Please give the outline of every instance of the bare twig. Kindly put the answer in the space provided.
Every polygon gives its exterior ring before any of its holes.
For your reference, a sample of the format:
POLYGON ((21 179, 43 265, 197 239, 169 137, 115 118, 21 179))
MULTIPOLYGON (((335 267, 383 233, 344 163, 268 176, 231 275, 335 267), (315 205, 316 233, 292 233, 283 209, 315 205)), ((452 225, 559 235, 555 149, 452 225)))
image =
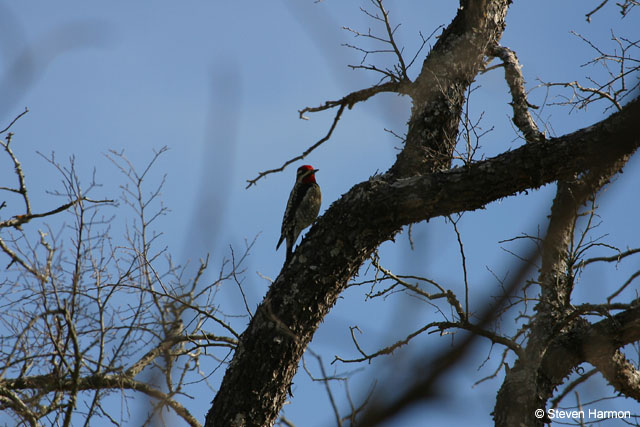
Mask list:
POLYGON ((93 200, 86 197, 80 197, 74 200, 73 200, 47 212, 42 213, 17 215, 7 220, 0 222, 0 228, 9 227, 19 228, 33 219, 46 217, 54 215, 64 211, 84 201, 95 203, 114 203, 114 200, 107 199, 99 200, 93 200))
POLYGON ((580 376, 566 385, 562 392, 551 401, 551 407, 556 408, 562 400, 565 397, 578 386, 583 383, 599 371, 595 368, 591 370, 580 376))
POLYGON ((628 256, 635 254, 640 252, 640 248, 636 248, 634 249, 630 249, 613 256, 607 257, 598 257, 590 258, 579 262, 579 267, 584 267, 592 263, 597 262, 613 262, 617 263, 628 256))
POLYGON ((25 107, 25 110, 13 119, 8 126, 7 126, 2 130, 0 130, 0 134, 2 134, 6 132, 23 116, 29 112, 28 108, 25 107))
POLYGON ((591 16, 600 10, 603 6, 607 4, 609 0, 603 0, 598 6, 589 12, 585 15, 586 19, 586 21, 590 23, 591 21, 591 16))
MULTIPOLYGON (((448 371, 450 367, 461 359, 469 345, 473 342, 478 335, 474 332, 465 337, 454 347, 428 359, 421 366, 428 367, 426 371, 402 392, 398 397, 386 402, 374 401, 369 410, 365 414, 359 425, 364 426, 371 426, 379 424, 388 419, 412 403, 430 396, 433 392, 432 388, 435 381, 448 371)), ((521 284, 529 270, 529 263, 524 263, 505 288, 503 293, 498 299, 494 307, 487 307, 479 317, 478 327, 482 328, 494 318, 496 311, 496 307, 500 307, 505 303, 521 284)), ((526 259, 535 257, 536 252, 530 251, 526 259)), ((514 349, 519 347, 515 344, 514 349)))
POLYGON ((469 318, 469 287, 467 271, 466 260, 463 243, 461 237, 461 235, 457 226, 457 223, 462 217, 461 213, 455 221, 450 215, 448 218, 451 222, 456 236, 459 248, 461 259, 462 266, 463 270, 463 276, 465 291, 465 315, 463 319, 468 320, 469 318))
POLYGON ((346 378, 341 378, 331 377, 327 376, 323 361, 321 356, 309 349, 307 349, 307 353, 311 354, 315 358, 318 363, 321 374, 321 376, 319 379, 314 377, 308 369, 303 358, 303 366, 305 370, 309 376, 313 381, 321 381, 324 385, 334 414, 336 419, 336 425, 340 427, 343 425, 342 421, 337 404, 330 386, 330 380, 337 380, 346 381, 346 378))
POLYGON ((577 81, 565 82, 542 82, 542 86, 550 87, 557 86, 571 88, 573 92, 571 96, 561 96, 565 100, 549 104, 551 105, 568 105, 574 108, 582 109, 591 103, 601 99, 606 99, 611 103, 611 107, 615 107, 619 112, 622 108, 622 101, 640 86, 640 79, 629 86, 627 78, 640 70, 640 60, 631 53, 640 48, 640 40, 633 41, 622 37, 617 37, 612 30, 611 39, 617 46, 613 53, 607 53, 582 35, 572 32, 572 34, 579 38, 596 52, 597 56, 583 65, 601 65, 609 76, 608 82, 599 83, 590 77, 586 77, 593 86, 588 86, 577 81), (609 65, 615 66, 615 71, 610 70, 609 65))
POLYGON ((290 159, 278 168, 276 168, 260 172, 256 178, 249 180, 247 180, 248 184, 245 188, 247 189, 256 184, 258 180, 270 174, 282 171, 290 164, 294 162, 305 158, 309 154, 323 143, 330 139, 331 136, 336 127, 337 124, 340 119, 346 105, 344 104, 340 106, 340 107, 327 134, 313 145, 306 150, 300 155, 290 159))
MULTIPOLYGON (((225 271, 227 263, 223 261, 218 280, 211 285, 195 289, 208 264, 208 259, 201 262, 194 279, 187 281, 182 277, 185 267, 175 267, 167 255, 165 267, 159 268, 165 249, 153 250, 154 245, 160 235, 148 227, 166 210, 158 199, 162 183, 148 194, 143 183, 162 150, 139 173, 121 153, 112 153, 112 159, 129 181, 122 187, 125 204, 135 211, 138 218, 125 228, 124 244, 112 242, 113 233, 109 230, 110 220, 102 217, 101 209, 109 200, 91 200, 87 192, 97 185, 93 180, 87 189, 82 190, 72 157, 69 167, 61 165, 52 157, 47 159, 61 173, 64 191, 50 194, 67 198, 67 202, 48 212, 34 213, 27 207, 28 214, 15 216, 0 223, 8 237, 0 238, 0 251, 9 257, 14 268, 0 285, 3 297, 2 311, 9 313, 3 319, 0 353, 3 366, 0 372, 0 408, 13 413, 23 424, 36 426, 41 423, 63 425, 95 423, 95 418, 104 417, 114 424, 122 424, 102 408, 101 401, 112 390, 121 390, 128 400, 133 392, 140 392, 150 397, 150 416, 161 415, 163 409, 169 408, 189 425, 201 425, 175 397, 184 394, 184 384, 206 380, 211 373, 201 371, 199 359, 205 355, 222 363, 227 359, 210 353, 236 348, 238 334, 222 317, 213 300, 220 283, 230 280, 242 282, 241 267, 251 245, 240 255, 232 255, 231 272, 225 271), (57 216, 64 211, 71 211, 74 220, 62 230, 71 230, 71 250, 64 250, 59 237, 49 228, 47 233, 39 230, 40 242, 32 244, 20 226, 26 227, 31 219, 57 216), (209 319, 228 336, 201 330, 209 319), (189 333, 181 321, 183 317, 189 318, 189 333), (86 401, 87 411, 78 411, 78 404, 86 401), (164 383, 153 380, 158 376, 164 379, 164 383), (5 230, 12 225, 18 232, 5 230)), ((28 200, 26 182, 21 167, 16 167, 20 184, 16 191, 28 200)), ((15 163, 19 164, 15 155, 8 150, 15 163)))
MULTIPOLYGON (((625 1, 615 3, 620 9, 620 14, 622 15, 623 19, 633 7, 640 5, 640 2, 636 0, 623 0, 625 1)), ((591 16, 598 12, 599 10, 609 2, 609 0, 603 0, 598 6, 586 14, 586 21, 590 23, 591 21, 591 16)))

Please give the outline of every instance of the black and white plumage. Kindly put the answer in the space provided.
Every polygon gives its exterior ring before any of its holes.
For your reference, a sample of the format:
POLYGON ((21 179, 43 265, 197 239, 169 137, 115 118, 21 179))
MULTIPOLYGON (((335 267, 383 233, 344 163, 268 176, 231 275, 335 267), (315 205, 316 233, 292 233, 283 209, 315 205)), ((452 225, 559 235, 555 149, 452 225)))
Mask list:
POLYGON ((318 170, 309 165, 302 165, 297 171, 296 182, 290 194, 283 219, 280 238, 276 247, 276 251, 286 238, 286 261, 289 261, 292 255, 294 245, 301 231, 313 223, 319 212, 321 204, 321 190, 315 179, 315 174, 318 170))

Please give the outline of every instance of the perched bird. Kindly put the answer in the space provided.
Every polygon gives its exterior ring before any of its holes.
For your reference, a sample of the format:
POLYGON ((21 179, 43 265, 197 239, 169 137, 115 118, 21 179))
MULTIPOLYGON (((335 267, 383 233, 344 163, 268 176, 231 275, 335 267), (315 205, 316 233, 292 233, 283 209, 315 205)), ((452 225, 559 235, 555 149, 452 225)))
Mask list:
POLYGON ((301 231, 310 225, 317 217, 321 204, 321 190, 315 179, 315 174, 318 170, 309 165, 303 165, 298 168, 296 177, 296 181, 289 197, 283 219, 281 231, 281 236, 276 247, 276 251, 286 238, 286 263, 291 258, 293 247, 301 231))

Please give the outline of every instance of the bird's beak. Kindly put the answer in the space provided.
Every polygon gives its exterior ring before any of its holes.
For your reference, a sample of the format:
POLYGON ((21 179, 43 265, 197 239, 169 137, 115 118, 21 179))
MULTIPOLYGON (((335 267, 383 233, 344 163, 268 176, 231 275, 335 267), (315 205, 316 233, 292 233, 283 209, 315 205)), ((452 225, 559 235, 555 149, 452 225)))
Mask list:
POLYGON ((314 174, 319 171, 319 169, 315 169, 311 172, 314 173, 314 174))

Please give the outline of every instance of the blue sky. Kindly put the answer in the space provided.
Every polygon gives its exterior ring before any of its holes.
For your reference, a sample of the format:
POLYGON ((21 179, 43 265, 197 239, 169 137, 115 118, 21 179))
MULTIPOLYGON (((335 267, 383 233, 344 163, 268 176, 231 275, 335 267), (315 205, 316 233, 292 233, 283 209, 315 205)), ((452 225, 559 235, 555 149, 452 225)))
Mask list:
MULTIPOLYGON (((326 134, 334 112, 307 114, 310 120, 299 120, 297 111, 375 84, 379 76, 346 66, 360 63, 361 54, 340 44, 368 43, 341 28, 383 31, 358 10, 369 2, 266 2, 147 2, 25 1, 0 4, 0 24, 5 35, 0 42, 0 87, 5 99, 0 120, 4 125, 27 107, 31 111, 14 126, 14 147, 24 166, 37 209, 44 210, 56 202, 44 192, 57 184, 57 174, 35 152, 54 153, 59 160, 74 155, 87 181, 95 167, 105 197, 114 196, 119 182, 113 166, 103 155, 110 149, 121 150, 138 166, 145 165, 154 150, 167 145, 171 151, 160 159, 152 179, 168 175, 162 196, 171 212, 156 224, 176 260, 196 260, 210 253, 216 266, 228 252, 229 245, 242 249, 245 240, 258 236, 247 265, 245 288, 252 308, 260 301, 269 284, 257 274, 276 278, 285 253, 275 251, 283 211, 299 162, 245 190, 246 180, 293 157, 326 134), (30 65, 31 73, 9 71, 14 63, 30 65)), ((516 2, 512 5, 502 43, 517 52, 529 89, 543 81, 573 81, 603 74, 597 67, 580 67, 595 55, 570 29, 611 50, 610 31, 637 40, 637 13, 621 20, 616 6, 608 5, 587 23, 583 16, 600 2, 516 2)), ((393 164, 399 143, 385 128, 404 134, 410 110, 409 99, 385 93, 346 112, 332 138, 304 161, 320 169, 317 178, 323 190, 323 211, 352 186, 393 164)), ((524 245, 497 243, 523 233, 535 234, 543 227, 555 189, 548 186, 525 196, 501 200, 480 211, 466 214, 459 224, 469 264, 472 304, 497 293, 497 283, 488 268, 502 278, 513 266, 514 258, 500 247, 521 251, 524 245)), ((364 302, 365 288, 349 288, 317 332, 311 347, 329 363, 334 355, 355 356, 348 326, 360 326, 362 344, 372 352, 435 318, 434 309, 405 295, 364 302)), ((412 228, 417 249, 410 251, 406 232, 381 248, 382 262, 397 273, 422 273, 459 291, 462 278, 458 248, 452 226, 439 218, 412 228)), ((478 370, 489 349, 480 346, 459 373, 448 379, 448 399, 410 413, 411 421, 453 425, 488 424, 500 379, 472 387, 474 382, 495 370, 502 350, 494 348, 490 362, 478 370)), ((481 127, 493 130, 480 140, 484 158, 521 145, 510 121, 509 96, 501 68, 480 76, 470 102, 470 117, 484 115, 481 127)), ((640 234, 630 212, 638 209, 637 186, 640 164, 636 156, 603 199, 601 234, 608 234, 609 242, 621 246, 639 244, 640 234)), ((425 35, 450 22, 456 12, 456 2, 388 2, 392 22, 402 23, 396 37, 410 57, 420 45, 419 31, 425 35)), ((333 419, 323 386, 310 383, 301 369, 294 382, 294 399, 284 413, 300 426, 327 426, 333 419)), ((606 117, 604 102, 570 114, 567 108, 544 108, 542 116, 559 136, 606 117)), ((609 279, 610 269, 585 279, 575 298, 601 298, 608 293, 600 286, 609 279)), ((419 338, 405 360, 421 357, 451 342, 446 338, 431 336, 419 338)), ((201 421, 212 397, 205 392, 187 405, 201 421)), ((244 310, 234 289, 220 297, 230 313, 244 310)), ((351 392, 356 396, 368 387, 368 370, 354 377, 351 392)), ((532 91, 530 101, 541 105, 547 92, 542 88, 532 91)), ((385 65, 394 58, 370 55, 366 62, 385 65)), ((332 366, 340 373, 354 368, 340 364, 332 366)), ((335 386, 335 394, 344 401, 343 388, 335 386)), ((640 412, 638 405, 624 401, 631 411, 640 412)), ((408 425, 406 418, 387 425, 408 425)), ((412 70, 414 78, 421 65, 419 59, 412 70)), ((381 373, 393 369, 376 364, 381 373)))

